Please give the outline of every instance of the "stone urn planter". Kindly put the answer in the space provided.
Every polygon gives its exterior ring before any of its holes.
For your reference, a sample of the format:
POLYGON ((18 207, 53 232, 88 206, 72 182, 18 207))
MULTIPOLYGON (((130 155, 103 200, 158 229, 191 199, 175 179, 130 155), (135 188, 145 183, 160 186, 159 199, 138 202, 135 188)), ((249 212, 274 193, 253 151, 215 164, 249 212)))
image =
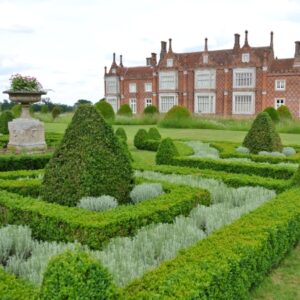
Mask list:
POLYGON ((4 93, 9 95, 9 99, 13 102, 21 104, 22 108, 22 112, 20 117, 8 123, 9 135, 9 142, 7 148, 9 151, 18 152, 38 152, 46 150, 47 146, 45 141, 44 124, 38 120, 31 117, 29 112, 29 108, 30 104, 38 102, 41 100, 41 96, 46 94, 46 91, 16 91, 8 90, 3 92, 4 93))

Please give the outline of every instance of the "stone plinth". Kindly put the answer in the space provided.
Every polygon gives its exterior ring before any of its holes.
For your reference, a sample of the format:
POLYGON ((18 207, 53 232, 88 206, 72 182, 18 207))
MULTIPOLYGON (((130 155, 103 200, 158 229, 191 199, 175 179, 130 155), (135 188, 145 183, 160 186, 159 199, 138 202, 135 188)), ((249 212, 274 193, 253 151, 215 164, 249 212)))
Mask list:
POLYGON ((27 119, 23 118, 18 118, 8 123, 9 133, 9 142, 7 148, 12 151, 21 152, 28 152, 41 151, 46 150, 47 147, 45 142, 44 127, 43 123, 38 120, 30 118, 27 119))

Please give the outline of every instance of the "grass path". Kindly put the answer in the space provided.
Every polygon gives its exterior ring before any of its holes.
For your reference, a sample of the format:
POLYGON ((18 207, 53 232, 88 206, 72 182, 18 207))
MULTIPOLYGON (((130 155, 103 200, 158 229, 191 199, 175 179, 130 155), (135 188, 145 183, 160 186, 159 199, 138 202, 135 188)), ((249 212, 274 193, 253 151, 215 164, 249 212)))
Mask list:
POLYGON ((273 270, 270 276, 266 277, 264 281, 252 292, 252 300, 295 300, 300 299, 300 244, 299 242, 295 249, 293 249, 281 263, 277 269, 273 270))

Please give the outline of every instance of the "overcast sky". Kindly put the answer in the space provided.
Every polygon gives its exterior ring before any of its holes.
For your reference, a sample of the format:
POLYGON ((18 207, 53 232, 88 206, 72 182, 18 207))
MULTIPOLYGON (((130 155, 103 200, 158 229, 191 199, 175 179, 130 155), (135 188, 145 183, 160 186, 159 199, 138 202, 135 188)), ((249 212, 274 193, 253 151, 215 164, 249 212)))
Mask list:
MULTIPOLYGON (((173 39, 173 52, 202 51, 205 37, 208 37, 208 49, 232 48, 234 33, 241 33, 241 43, 243 43, 245 29, 249 31, 249 46, 267 46, 270 40, 270 31, 274 31, 275 55, 279 58, 294 57, 294 41, 300 40, 300 0, 141 0, 4 0, 0 0, 0 92, 9 87, 9 79, 12 74, 18 73, 37 77, 44 87, 54 91, 47 93, 53 102, 72 104, 79 99, 87 99, 95 102, 103 97, 104 90, 103 75, 104 66, 110 66, 112 61, 112 53, 123 54, 123 62, 125 66, 145 65, 145 59, 152 52, 160 53, 160 40, 173 39)), ((5 95, 1 95, 0 100, 5 99, 5 95)))

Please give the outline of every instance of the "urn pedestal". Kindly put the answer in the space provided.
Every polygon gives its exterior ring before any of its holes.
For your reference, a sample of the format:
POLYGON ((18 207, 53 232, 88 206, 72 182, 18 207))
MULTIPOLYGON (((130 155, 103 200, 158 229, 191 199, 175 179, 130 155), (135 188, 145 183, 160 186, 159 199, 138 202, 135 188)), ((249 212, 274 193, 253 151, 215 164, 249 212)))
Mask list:
POLYGON ((20 118, 15 119, 8 123, 9 135, 9 142, 7 146, 7 150, 14 152, 42 152, 46 150, 47 146, 45 141, 44 124, 38 120, 31 117, 29 112, 29 108, 30 104, 40 101, 42 95, 47 93, 43 91, 37 92, 23 92, 5 91, 9 96, 10 100, 17 103, 21 103, 22 107, 22 112, 20 118))

